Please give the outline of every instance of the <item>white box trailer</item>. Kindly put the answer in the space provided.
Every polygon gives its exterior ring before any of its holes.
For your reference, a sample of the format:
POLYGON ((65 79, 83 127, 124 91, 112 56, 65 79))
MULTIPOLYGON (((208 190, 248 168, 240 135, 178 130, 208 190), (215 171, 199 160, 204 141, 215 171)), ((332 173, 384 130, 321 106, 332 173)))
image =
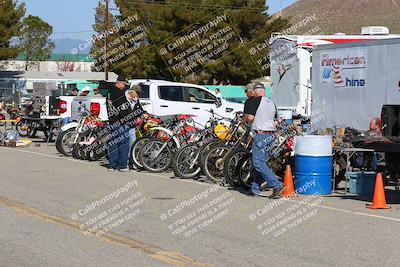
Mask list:
POLYGON ((312 126, 318 129, 337 127, 351 127, 356 129, 365 130, 369 128, 369 123, 372 118, 381 116, 382 105, 389 104, 400 104, 400 38, 394 39, 376 40, 357 43, 330 45, 322 45, 314 48, 312 62, 312 83, 313 97, 311 122, 312 126))
POLYGON ((312 83, 312 66, 313 52, 319 45, 348 43, 351 44, 372 40, 379 39, 400 38, 400 35, 395 35, 389 34, 389 30, 384 27, 363 27, 361 31, 361 35, 346 35, 342 33, 331 35, 295 35, 291 36, 277 35, 271 37, 270 48, 270 57, 271 87, 272 99, 279 109, 284 109, 293 110, 293 113, 306 117, 311 117, 311 103, 313 102, 312 83))

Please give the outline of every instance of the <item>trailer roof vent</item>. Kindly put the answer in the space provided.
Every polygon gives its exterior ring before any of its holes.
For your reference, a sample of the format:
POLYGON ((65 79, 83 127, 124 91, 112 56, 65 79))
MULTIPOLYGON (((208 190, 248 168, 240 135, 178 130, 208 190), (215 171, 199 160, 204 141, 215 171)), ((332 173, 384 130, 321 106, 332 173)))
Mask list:
POLYGON ((346 34, 341 32, 337 32, 339 33, 335 33, 334 35, 339 36, 346 36, 346 34))
POLYGON ((389 29, 387 27, 377 26, 371 26, 367 27, 362 27, 361 32, 362 35, 389 35, 389 29))

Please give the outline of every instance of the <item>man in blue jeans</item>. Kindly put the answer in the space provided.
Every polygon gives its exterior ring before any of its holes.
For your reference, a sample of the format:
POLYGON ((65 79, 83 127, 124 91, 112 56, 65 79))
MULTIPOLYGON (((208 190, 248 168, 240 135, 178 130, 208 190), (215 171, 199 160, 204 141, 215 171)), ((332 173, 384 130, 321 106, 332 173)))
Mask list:
POLYGON ((118 170, 122 172, 126 172, 130 170, 127 165, 129 154, 130 143, 129 132, 129 128, 125 125, 121 125, 111 124, 109 125, 112 137, 108 144, 109 161, 109 165, 108 170, 111 171, 118 170))
POLYGON ((113 171, 117 169, 122 172, 129 172, 128 163, 130 144, 130 129, 134 127, 134 122, 136 118, 141 116, 141 112, 136 112, 135 108, 128 100, 125 94, 127 90, 126 81, 124 76, 119 76, 114 86, 110 88, 107 100, 107 108, 109 120, 110 136, 108 144, 109 162, 108 170, 113 171))
POLYGON ((253 141, 252 151, 253 171, 254 180, 252 184, 251 195, 260 195, 260 187, 263 182, 266 181, 269 187, 273 187, 273 192, 270 198, 279 198, 284 188, 283 184, 279 181, 277 179, 275 175, 267 165, 270 154, 270 148, 273 143, 277 124, 276 117, 277 110, 275 104, 265 96, 265 86, 261 83, 256 83, 253 89, 256 96, 246 101, 244 111, 247 121, 252 123, 252 129, 256 134, 253 141))

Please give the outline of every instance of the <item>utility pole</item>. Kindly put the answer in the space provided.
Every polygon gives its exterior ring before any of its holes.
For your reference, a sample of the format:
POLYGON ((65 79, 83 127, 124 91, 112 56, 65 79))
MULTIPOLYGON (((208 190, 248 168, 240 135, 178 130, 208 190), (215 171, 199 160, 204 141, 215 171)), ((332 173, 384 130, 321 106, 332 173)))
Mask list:
POLYGON ((105 56, 104 65, 105 79, 107 82, 108 78, 108 64, 107 47, 107 37, 109 29, 109 0, 105 0, 105 30, 104 28, 105 34, 105 56))

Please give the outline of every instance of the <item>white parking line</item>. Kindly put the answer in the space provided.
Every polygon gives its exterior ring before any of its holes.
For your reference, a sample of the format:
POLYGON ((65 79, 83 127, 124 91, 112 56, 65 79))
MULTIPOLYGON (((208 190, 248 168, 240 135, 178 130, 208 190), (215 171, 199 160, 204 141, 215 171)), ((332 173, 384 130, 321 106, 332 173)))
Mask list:
MULTIPOLYGON (((335 211, 344 213, 353 214, 380 219, 388 220, 393 221, 400 222, 400 219, 384 216, 372 214, 365 213, 349 210, 343 209, 327 206, 315 204, 310 204, 308 203, 287 198, 286 201, 294 202, 299 204, 303 204, 312 205, 321 208, 335 211)), ((13 148, 0 148, 3 149, 12 151, 16 151, 24 153, 39 155, 47 157, 71 161, 96 166, 92 163, 80 160, 63 157, 42 153, 17 149, 13 148)), ((173 179, 176 181, 183 182, 192 183, 204 186, 212 187, 215 184, 209 184, 191 180, 177 179, 173 179)), ((140 174, 148 175, 148 176, 161 178, 165 179, 169 177, 163 176, 158 174, 150 173, 140 172, 140 174)))
POLYGON ((298 201, 293 199, 285 199, 288 201, 304 205, 309 205, 325 209, 352 214, 355 214, 370 217, 376 218, 383 219, 400 222, 400 219, 396 218, 389 217, 385 216, 378 215, 365 213, 349 210, 332 207, 323 205, 313 204, 307 203, 302 201, 298 201))
POLYGON ((71 158, 62 157, 48 154, 36 152, 24 150, 21 150, 17 148, 10 148, 4 147, 0 149, 3 149, 11 151, 19 151, 17 152, 32 154, 44 156, 52 158, 60 159, 65 160, 82 163, 86 164, 90 164, 92 163, 88 162, 71 158))

